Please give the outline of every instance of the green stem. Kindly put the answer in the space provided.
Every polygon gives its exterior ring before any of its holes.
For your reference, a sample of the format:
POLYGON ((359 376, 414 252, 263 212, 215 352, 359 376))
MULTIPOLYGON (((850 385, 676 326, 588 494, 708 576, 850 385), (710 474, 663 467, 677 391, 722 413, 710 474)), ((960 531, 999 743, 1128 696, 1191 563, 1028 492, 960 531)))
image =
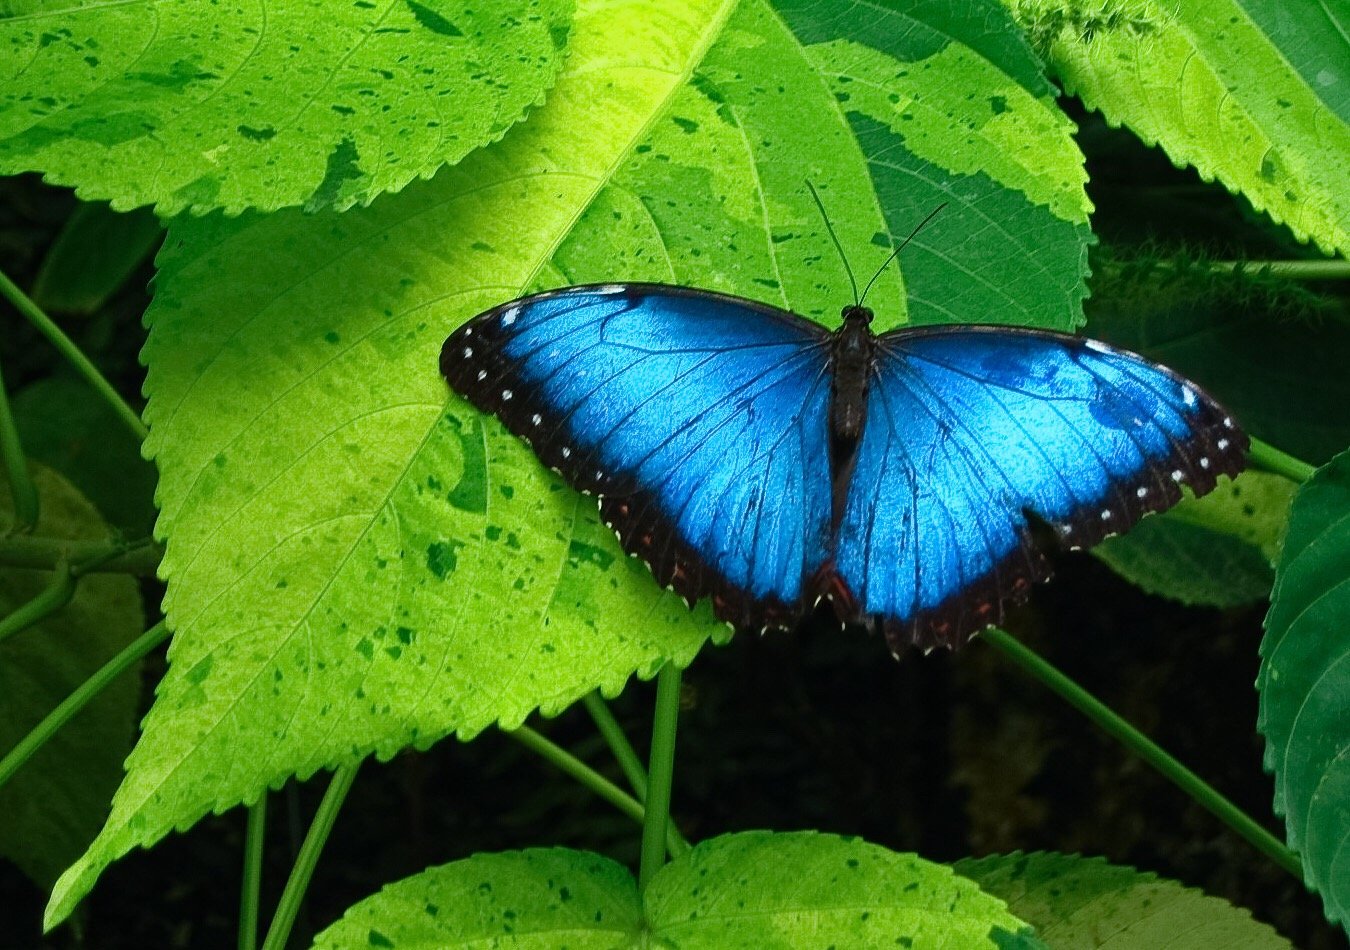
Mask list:
POLYGON ((1229 271, 1241 270, 1247 273, 1265 272, 1277 276, 1293 279, 1316 280, 1337 280, 1350 279, 1350 261, 1342 259, 1323 260, 1249 261, 1216 261, 1211 265, 1213 269, 1229 271))
POLYGON ((618 762, 638 800, 645 800, 647 791, 647 777, 644 766, 608 706, 597 691, 584 696, 583 704, 618 762))
POLYGON ((13 305, 73 366, 117 414, 139 443, 148 435, 148 430, 138 415, 122 398, 95 366, 63 331, 4 273, 0 271, 0 295, 9 300, 13 305))
POLYGON ((72 572, 76 577, 95 572, 125 573, 154 577, 164 550, 149 537, 130 542, 75 540, 37 536, 0 536, 0 567, 47 570, 54 570, 64 562, 70 563, 72 572))
POLYGON ((164 622, 160 621, 149 629, 110 660, 53 710, 0 761, 0 787, 4 786, 14 773, 62 727, 119 675, 144 657, 168 637, 169 632, 164 622))
POLYGON ((1026 672, 1041 682, 1148 763, 1277 864, 1302 882, 1303 876, 1299 857, 1243 811, 1047 661, 1002 630, 990 627, 980 636, 1026 672))
POLYGON ((1297 483, 1303 484, 1312 476, 1316 469, 1311 465, 1287 454, 1262 441, 1252 438, 1250 442, 1249 460, 1255 465, 1266 471, 1282 475, 1297 483))
MULTIPOLYGON (((540 756, 564 773, 638 823, 644 823, 645 811, 641 803, 579 759, 538 732, 525 726, 504 733, 540 756)), ((666 847, 672 858, 689 850, 689 846, 672 823, 667 828, 666 847)))
POLYGON ((265 790, 248 811, 240 905, 240 917, 238 939, 238 950, 257 950, 260 895, 266 822, 267 794, 265 790))
POLYGON ((12 612, 0 619, 0 643, 25 630, 66 606, 75 594, 76 579, 69 566, 63 563, 59 565, 47 586, 33 598, 12 612))
POLYGON ((263 950, 284 950, 319 857, 358 771, 359 763, 341 767, 336 770, 307 833, 289 877, 263 944, 263 950))
POLYGON ((0 452, 7 474, 12 494, 16 530, 27 533, 36 526, 39 515, 39 500, 37 490, 30 473, 11 409, 2 374, 0 374, 0 452))
POLYGON ((665 830, 669 821, 681 678, 681 669, 669 660, 661 669, 658 675, 648 774, 649 782, 643 826, 639 872, 639 892, 643 892, 664 863, 666 855, 665 830))

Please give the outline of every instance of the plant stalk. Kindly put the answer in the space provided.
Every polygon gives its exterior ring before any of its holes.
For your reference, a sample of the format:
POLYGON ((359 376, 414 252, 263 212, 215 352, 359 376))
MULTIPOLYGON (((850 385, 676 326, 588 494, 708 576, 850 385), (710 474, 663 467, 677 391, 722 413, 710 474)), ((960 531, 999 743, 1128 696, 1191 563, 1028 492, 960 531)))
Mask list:
POLYGON ((0 643, 38 623, 65 607, 73 598, 76 588, 76 578, 68 565, 61 563, 45 588, 30 600, 0 619, 0 643))
POLYGON ((14 530, 25 533, 33 530, 39 518, 39 497, 27 463, 9 401, 2 374, 0 374, 0 456, 3 460, 10 486, 14 513, 14 530))
POLYGON ((112 658, 56 707, 7 754, 0 761, 0 788, 4 785, 57 731, 87 706, 89 702, 120 674, 140 660, 167 638, 169 633, 164 621, 160 621, 112 658))
POLYGON ((1306 482, 1316 471, 1315 467, 1283 452, 1262 441, 1252 438, 1249 454, 1249 461, 1264 470, 1282 475, 1299 484, 1306 482))
POLYGON ((1225 797, 1046 660, 999 628, 989 628, 980 636, 1033 677, 1041 682, 1140 757, 1281 867, 1302 882, 1304 878, 1299 857, 1259 824, 1225 797))
POLYGON ((1216 261, 1211 265, 1214 270, 1227 271, 1242 271, 1246 273, 1267 273, 1271 275, 1292 279, 1313 280, 1339 280, 1350 279, 1350 261, 1343 259, 1320 260, 1246 261, 1216 261))
MULTIPOLYGON (((538 732, 525 725, 504 733, 540 756, 593 793, 612 805, 621 812, 640 824, 645 821, 645 810, 641 803, 579 759, 538 732)), ((673 823, 669 823, 666 836, 666 848, 672 857, 689 850, 689 845, 680 835, 673 823)))
POLYGON ((96 572, 124 573, 154 577, 164 550, 150 538, 143 538, 132 542, 112 541, 72 540, 39 536, 9 535, 0 538, 0 567, 45 570, 55 570, 64 562, 70 562, 72 573, 77 577, 96 572))
POLYGON ((238 936, 238 950, 257 950, 260 895, 266 822, 267 794, 265 789, 257 801, 248 810, 240 904, 240 916, 238 936))
POLYGON ((285 947, 320 855, 358 771, 359 763, 336 769, 304 840, 272 920, 262 950, 281 950, 285 947))
POLYGON ((0 295, 9 300, 13 305, 67 360, 86 381, 110 406, 140 444, 148 434, 148 429, 138 415, 70 338, 4 273, 0 271, 0 295))
POLYGON ((681 678, 681 669, 669 660, 658 673, 657 687, 648 774, 649 787, 646 799, 639 867, 639 893, 644 891, 666 860, 665 833, 669 820, 681 678))
POLYGON ((583 704, 618 762, 638 801, 644 801, 647 793, 647 776, 644 766, 606 703, 597 691, 587 694, 583 700, 583 704))

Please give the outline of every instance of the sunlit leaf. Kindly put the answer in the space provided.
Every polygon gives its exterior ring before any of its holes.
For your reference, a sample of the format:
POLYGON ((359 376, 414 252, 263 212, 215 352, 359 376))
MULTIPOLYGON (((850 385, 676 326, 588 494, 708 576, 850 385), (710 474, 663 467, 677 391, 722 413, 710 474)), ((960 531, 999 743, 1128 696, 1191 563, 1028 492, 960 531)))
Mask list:
POLYGON ((1050 948, 1069 950, 1213 950, 1281 950, 1292 945, 1267 926, 1253 920, 1248 911, 1152 874, 1106 863, 1104 859, 1052 853, 1013 854, 961 860, 954 865, 956 872, 976 882, 984 891, 1008 901, 1009 909, 1035 927, 1038 935, 1050 948))
POLYGON ((1177 165, 1194 167, 1205 180, 1217 179, 1291 230, 1301 240, 1313 240, 1328 254, 1350 250, 1350 68, 1350 36, 1345 15, 1332 14, 1333 5, 1315 2, 1265 3, 1255 0, 1136 0, 1125 4, 1107 0, 1067 5, 1058 0, 1006 0, 1045 51, 1051 67, 1067 88, 1113 123, 1126 125, 1147 143, 1160 145, 1177 165))
POLYGON ((792 950, 807 946, 863 947, 867 946, 1033 948, 1044 946, 1000 903, 945 867, 853 839, 810 833, 747 832, 711 839, 659 871, 642 897, 627 869, 595 854, 558 849, 482 854, 409 877, 362 901, 316 938, 315 948, 380 947, 473 947, 505 945, 549 950, 656 946, 676 950, 754 948, 758 950, 792 950))
POLYGON ((346 207, 398 189, 496 139, 540 100, 558 73, 572 8, 571 0, 504 0, 475 4, 444 0, 390 0, 337 4, 316 0, 281 3, 202 4, 162 0, 73 4, 44 0, 7 0, 0 13, 0 172, 41 171, 50 182, 75 186, 81 198, 110 200, 118 211, 149 203, 165 218, 183 211, 346 207))
MULTIPOLYGON (((542 467, 523 444, 448 392, 436 369, 441 340, 465 318, 528 289, 597 280, 659 279, 736 292, 832 321, 849 298, 847 278, 803 182, 817 183, 847 248, 887 239, 892 204, 909 194, 872 177, 874 158, 901 161, 903 138, 861 136, 832 91, 842 74, 822 75, 815 52, 762 0, 585 4, 577 15, 568 65, 545 104, 501 142, 427 181, 348 213, 217 216, 175 223, 161 256, 147 344, 150 450, 161 470, 159 534, 167 539, 165 609, 175 634, 170 665, 103 836, 57 887, 49 919, 60 919, 115 857, 295 775, 501 724, 514 727, 536 708, 552 715, 597 686, 610 694, 669 660, 686 664, 721 625, 657 587, 642 564, 625 558, 593 507, 542 467)), ((947 187, 951 205, 921 236, 930 252, 977 259, 961 286, 989 283, 995 266, 1036 272, 1026 304, 990 312, 986 295, 960 293, 944 302, 950 319, 1070 326, 1076 319, 1087 233, 1080 171, 1063 195, 1006 167, 1000 189, 955 165, 966 140, 953 132, 952 163, 915 187, 947 187), (1018 227, 1042 238, 1010 247, 985 205, 1021 202, 1018 227)), ((998 83, 1026 138, 1019 152, 1042 151, 1046 167, 1070 169, 1080 162, 1066 124, 1017 80, 998 83)), ((942 294, 936 269, 913 277, 904 261, 879 279, 869 301, 890 325, 942 294)), ((948 103, 952 125, 964 129, 991 110, 985 100, 948 103)), ((887 44, 890 20, 841 23, 887 44)), ((933 54, 929 26, 911 59, 933 54)))

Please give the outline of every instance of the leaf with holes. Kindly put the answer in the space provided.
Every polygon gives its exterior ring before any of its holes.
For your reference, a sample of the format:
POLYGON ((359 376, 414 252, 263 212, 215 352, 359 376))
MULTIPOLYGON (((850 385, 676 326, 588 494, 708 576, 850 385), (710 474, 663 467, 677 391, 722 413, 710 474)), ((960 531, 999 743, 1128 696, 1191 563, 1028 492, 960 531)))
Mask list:
POLYGON ((681 950, 750 948, 769 950, 813 946, 950 946, 1033 950, 1044 945, 1003 904, 943 866, 851 838, 812 833, 747 832, 710 839, 659 870, 641 897, 629 872, 607 857, 557 848, 485 854, 431 869, 391 885, 359 903, 315 939, 315 947, 389 946, 468 947, 509 941, 512 946, 590 948, 658 946, 681 950))
POLYGON ((1350 922, 1350 747, 1350 639, 1345 634, 1345 618, 1350 615, 1350 452, 1345 452, 1317 471, 1295 496, 1261 649, 1259 729, 1267 741, 1265 764, 1275 777, 1275 810, 1285 816, 1288 844, 1302 855, 1305 878, 1323 897, 1326 915, 1331 922, 1350 922))
MULTIPOLYGON (((596 2, 578 10, 568 64, 545 105, 499 143, 398 194, 340 215, 285 212, 175 221, 161 256, 146 350, 149 450, 160 467, 158 534, 167 539, 165 612, 175 633, 169 668, 103 835, 55 889, 48 921, 61 919, 111 859, 295 775, 429 743, 453 731, 465 739, 496 722, 511 728, 536 709, 552 715, 598 686, 610 695, 669 660, 686 665, 719 626, 705 604, 691 612, 623 553, 589 501, 572 493, 515 438, 450 394, 436 369, 442 339, 463 320, 525 290, 588 281, 658 279, 735 292, 836 321, 849 285, 803 181, 817 182, 850 248, 888 234, 894 207, 921 207, 942 189, 952 205, 922 236, 929 255, 972 254, 967 287, 990 283, 997 266, 1043 275, 1025 309, 988 312, 989 296, 964 292, 944 301, 948 319, 1072 325, 1081 296, 1087 208, 1079 173, 1057 189, 1019 177, 1011 164, 988 176, 963 152, 969 125, 987 118, 989 103, 972 99, 968 121, 953 124, 950 166, 933 149, 915 199, 894 179, 873 178, 873 156, 899 163, 903 137, 862 137, 832 89, 843 80, 835 59, 827 76, 814 57, 820 42, 762 0, 596 2), (984 217, 987 204, 1022 203, 1019 228, 1039 229, 1043 240, 1013 246, 984 217)), ((1081 165, 1067 122, 1053 117, 1052 101, 979 61, 970 65, 1006 99, 1007 135, 1055 169, 1081 165)), ((912 280, 888 269, 871 298, 892 325, 943 292, 932 267, 912 280)), ((937 26, 910 21, 910 64, 939 53, 951 61, 960 42, 937 26)), ((870 50, 890 48, 892 20, 844 20, 870 50)))
POLYGON ((1125 4, 1100 2, 1066 5, 1059 0, 1005 0, 1042 49, 1067 90, 1117 125, 1127 125, 1147 143, 1160 145, 1178 166, 1193 166, 1205 180, 1217 179, 1286 226, 1302 241, 1313 240, 1327 254, 1350 251, 1350 30, 1350 20, 1332 5, 1304 0, 1274 4, 1253 0, 1147 0, 1125 4))
POLYGON ((312 0, 300 3, 200 4, 156 0, 74 5, 42 0, 17 0, 0 13, 0 46, 7 54, 0 69, 0 172, 41 171, 50 182, 74 186, 83 198, 108 199, 118 211, 149 203, 164 218, 183 211, 347 207, 396 190, 496 139, 541 99, 558 74, 572 11, 572 0, 505 0, 477 5, 445 0, 390 0, 341 4, 312 0))
POLYGON ((1049 947, 1082 950, 1208 950, 1219 947, 1229 950, 1284 950, 1293 946, 1269 927, 1252 919, 1248 911, 1175 882, 1129 868, 1108 864, 1104 859, 1052 853, 1012 854, 960 860, 953 866, 957 873, 976 882, 984 891, 1008 901, 1009 910, 1028 921, 1049 947))

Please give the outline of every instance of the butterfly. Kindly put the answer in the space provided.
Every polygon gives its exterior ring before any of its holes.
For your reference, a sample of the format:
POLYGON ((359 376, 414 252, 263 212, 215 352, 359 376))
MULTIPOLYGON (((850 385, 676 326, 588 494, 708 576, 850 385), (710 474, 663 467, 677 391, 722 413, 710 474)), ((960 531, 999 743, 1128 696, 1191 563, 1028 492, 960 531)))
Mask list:
POLYGON ((600 511, 626 551, 644 559, 657 579, 692 604, 708 595, 715 615, 738 630, 792 628, 824 598, 840 620, 881 631, 896 656, 907 645, 956 647, 1004 617, 1004 609, 1051 573, 1043 537, 1051 531, 1062 547, 1085 548, 1180 500, 1183 483, 1200 496, 1242 469, 1249 442, 1227 411, 1195 385, 1167 368, 1093 340, 1047 331, 996 326, 927 326, 872 332, 872 311, 858 303, 842 309, 843 324, 835 331, 788 311, 722 293, 650 283, 619 283, 555 289, 495 306, 453 331, 443 346, 439 365, 450 386, 484 412, 494 414, 576 489, 599 498, 600 511))

